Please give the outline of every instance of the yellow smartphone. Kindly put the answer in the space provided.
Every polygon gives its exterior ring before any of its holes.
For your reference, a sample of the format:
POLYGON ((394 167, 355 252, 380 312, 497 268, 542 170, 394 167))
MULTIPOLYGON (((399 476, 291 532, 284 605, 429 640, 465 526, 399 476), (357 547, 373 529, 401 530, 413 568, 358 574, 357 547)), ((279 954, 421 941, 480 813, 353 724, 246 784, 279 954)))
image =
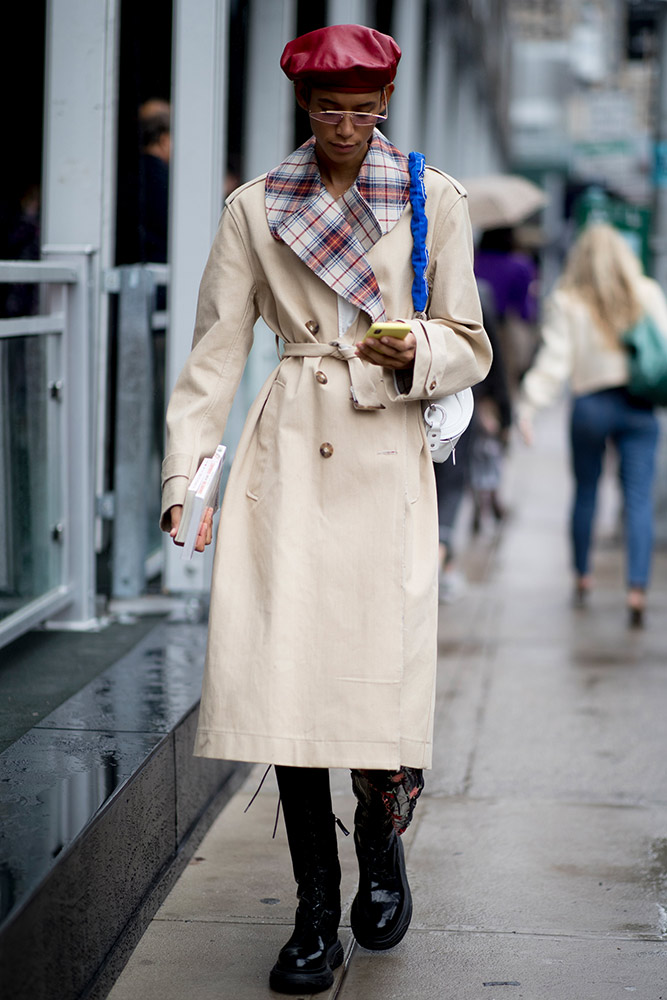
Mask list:
POLYGON ((404 339, 411 330, 411 325, 407 323, 393 322, 379 322, 374 324, 368 329, 364 339, 370 338, 374 338, 378 339, 384 336, 393 337, 399 339, 404 339))

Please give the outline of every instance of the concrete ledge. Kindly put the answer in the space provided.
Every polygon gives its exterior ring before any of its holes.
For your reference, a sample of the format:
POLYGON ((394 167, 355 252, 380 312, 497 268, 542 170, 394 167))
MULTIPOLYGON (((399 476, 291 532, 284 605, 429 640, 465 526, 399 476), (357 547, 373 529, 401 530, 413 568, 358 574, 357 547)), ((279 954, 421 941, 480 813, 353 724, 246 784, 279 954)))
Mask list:
POLYGON ((89 684, 0 755, 0 808, 2 812, 0 884, 3 922, 0 926, 0 975, 4 993, 16 1000, 78 1000, 105 996, 151 918, 212 821, 247 772, 247 765, 192 758, 205 638, 204 627, 160 624, 129 654, 89 684))

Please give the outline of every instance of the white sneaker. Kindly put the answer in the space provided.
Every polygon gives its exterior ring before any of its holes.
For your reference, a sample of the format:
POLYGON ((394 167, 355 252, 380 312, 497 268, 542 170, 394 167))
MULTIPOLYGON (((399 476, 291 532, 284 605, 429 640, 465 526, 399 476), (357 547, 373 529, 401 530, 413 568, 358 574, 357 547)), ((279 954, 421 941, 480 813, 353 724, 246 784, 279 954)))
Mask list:
POLYGON ((462 598, 466 595, 468 589, 466 580, 463 574, 457 569, 451 569, 439 572, 439 603, 448 604, 454 603, 462 598))

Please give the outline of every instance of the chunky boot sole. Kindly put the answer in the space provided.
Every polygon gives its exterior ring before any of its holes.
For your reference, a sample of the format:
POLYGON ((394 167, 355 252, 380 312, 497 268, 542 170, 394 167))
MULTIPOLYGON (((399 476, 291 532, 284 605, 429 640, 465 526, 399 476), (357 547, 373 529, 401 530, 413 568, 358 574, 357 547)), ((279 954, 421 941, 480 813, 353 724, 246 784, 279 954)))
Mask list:
POLYGON ((405 937, 411 922, 413 909, 411 896, 408 889, 404 901, 404 905, 398 922, 385 935, 368 927, 367 923, 359 915, 359 909, 356 896, 352 905, 350 917, 352 931, 358 944, 366 950, 381 951, 393 948, 405 937))
POLYGON ((284 994, 317 993, 328 989, 333 985, 334 979, 333 971, 342 964, 344 957, 344 951, 340 940, 336 940, 327 952, 327 968, 317 972, 301 972, 297 970, 284 970, 274 966, 270 973, 269 984, 271 989, 284 994))

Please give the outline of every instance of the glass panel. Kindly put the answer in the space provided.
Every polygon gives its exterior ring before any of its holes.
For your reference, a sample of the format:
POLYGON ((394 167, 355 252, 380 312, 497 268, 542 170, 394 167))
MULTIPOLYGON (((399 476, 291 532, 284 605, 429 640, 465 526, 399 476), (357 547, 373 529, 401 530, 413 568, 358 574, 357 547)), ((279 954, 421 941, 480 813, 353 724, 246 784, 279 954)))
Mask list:
POLYGON ((59 403, 50 397, 48 384, 50 337, 35 336, 0 339, 0 620, 58 585, 61 579, 62 546, 54 536, 54 527, 60 516, 57 506, 59 494, 59 403))

